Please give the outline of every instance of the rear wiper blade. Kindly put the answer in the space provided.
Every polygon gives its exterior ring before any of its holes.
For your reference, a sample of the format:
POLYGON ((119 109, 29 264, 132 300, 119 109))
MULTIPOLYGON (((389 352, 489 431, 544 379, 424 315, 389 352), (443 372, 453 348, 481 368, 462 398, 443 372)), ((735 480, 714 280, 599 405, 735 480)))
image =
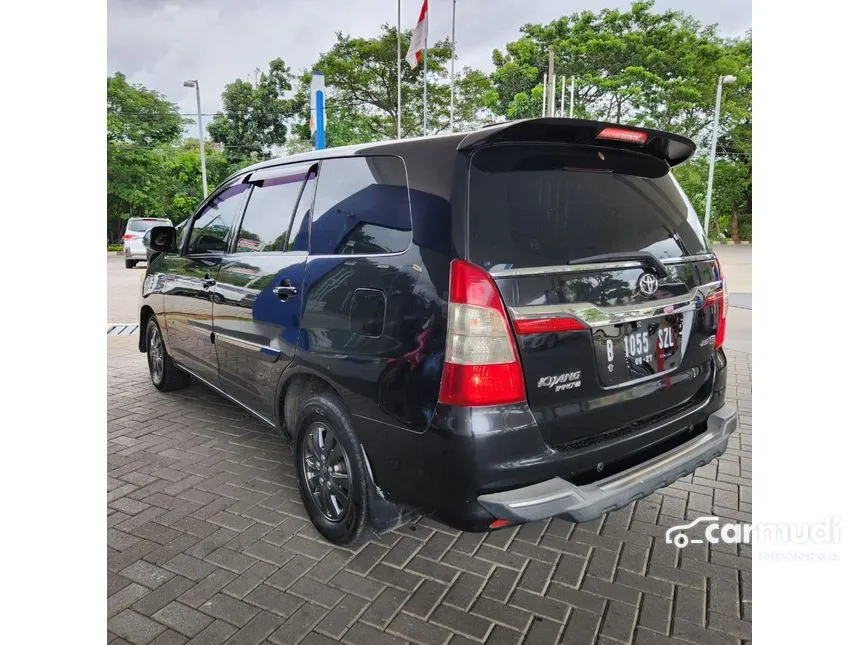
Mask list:
POLYGON ((618 252, 601 254, 568 261, 568 265, 574 265, 596 263, 610 261, 624 261, 626 260, 642 262, 653 269, 659 278, 664 278, 668 276, 668 272, 664 264, 655 256, 651 253, 646 251, 641 251, 637 252, 618 252))

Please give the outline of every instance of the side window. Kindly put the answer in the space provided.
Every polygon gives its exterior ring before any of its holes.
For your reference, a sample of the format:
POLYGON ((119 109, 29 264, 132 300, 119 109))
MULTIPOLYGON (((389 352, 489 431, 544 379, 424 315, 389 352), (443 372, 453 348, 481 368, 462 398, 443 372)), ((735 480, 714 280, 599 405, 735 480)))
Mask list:
POLYGON ((291 221, 307 172, 305 166, 290 175, 264 179, 258 182, 251 182, 254 186, 241 224, 235 249, 236 253, 251 252, 283 251, 291 221))
POLYGON ((230 231, 238 214, 238 210, 244 202, 245 192, 249 189, 249 184, 235 184, 220 193, 210 201, 198 217, 193 221, 186 253, 225 253, 228 246, 230 231))
POLYGON ((314 204, 311 237, 311 253, 319 255, 345 255, 394 253, 404 251, 412 241, 411 222, 405 168, 401 158, 387 156, 371 156, 328 159, 322 162, 314 204))
POLYGON ((309 172, 301 194, 291 228, 287 247, 287 251, 309 251, 309 234, 311 210, 313 205, 316 188, 318 172, 318 165, 314 165, 309 172))

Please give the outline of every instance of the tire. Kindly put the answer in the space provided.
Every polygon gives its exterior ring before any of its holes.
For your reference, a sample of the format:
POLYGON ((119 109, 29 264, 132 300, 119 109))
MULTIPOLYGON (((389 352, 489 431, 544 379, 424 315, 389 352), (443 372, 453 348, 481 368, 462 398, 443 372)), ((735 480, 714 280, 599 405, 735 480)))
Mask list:
POLYGON ((168 354, 165 347, 163 337, 155 316, 153 314, 148 320, 145 331, 146 352, 148 365, 151 379, 154 386, 161 391, 170 391, 187 387, 189 380, 189 375, 177 368, 168 354))
POLYGON ((354 432, 349 416, 340 400, 331 393, 321 393, 306 400, 299 411, 294 454, 300 493, 310 519, 319 532, 329 541, 340 546, 356 546, 366 541, 371 533, 368 487, 368 476, 359 442, 354 432))
POLYGON ((138 261, 132 260, 125 260, 125 268, 127 269, 131 269, 135 267, 137 262, 138 261))

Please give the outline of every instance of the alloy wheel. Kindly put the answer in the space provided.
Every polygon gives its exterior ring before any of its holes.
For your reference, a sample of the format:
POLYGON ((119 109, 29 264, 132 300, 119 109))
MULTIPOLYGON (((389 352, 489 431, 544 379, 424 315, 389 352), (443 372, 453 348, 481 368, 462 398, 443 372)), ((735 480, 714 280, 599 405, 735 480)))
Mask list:
POLYGON ((162 341, 160 332, 157 325, 151 325, 148 334, 149 362, 151 377, 154 383, 161 383, 164 373, 164 347, 162 341))
POLYGON ((337 522, 343 518, 349 506, 352 494, 351 470, 345 451, 332 430, 322 423, 315 421, 307 431, 302 447, 302 460, 305 485, 318 510, 330 521, 337 522))

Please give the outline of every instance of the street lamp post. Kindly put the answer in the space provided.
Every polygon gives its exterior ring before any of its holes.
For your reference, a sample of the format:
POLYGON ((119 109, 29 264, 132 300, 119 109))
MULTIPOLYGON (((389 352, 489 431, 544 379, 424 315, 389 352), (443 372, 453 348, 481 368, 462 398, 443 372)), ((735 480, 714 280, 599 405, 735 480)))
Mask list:
POLYGON ((183 82, 185 87, 194 87, 196 91, 198 121, 200 154, 201 160, 202 177, 203 193, 204 199, 208 196, 208 187, 204 145, 202 121, 202 117, 200 97, 199 84, 197 80, 187 80, 183 82))
POLYGON ((717 140, 718 136, 722 89, 724 84, 731 84, 737 81, 736 76, 728 75, 719 77, 717 89, 714 119, 712 131, 712 138, 710 154, 708 180, 706 198, 705 227, 705 235, 708 236, 712 197, 714 171, 717 140))

